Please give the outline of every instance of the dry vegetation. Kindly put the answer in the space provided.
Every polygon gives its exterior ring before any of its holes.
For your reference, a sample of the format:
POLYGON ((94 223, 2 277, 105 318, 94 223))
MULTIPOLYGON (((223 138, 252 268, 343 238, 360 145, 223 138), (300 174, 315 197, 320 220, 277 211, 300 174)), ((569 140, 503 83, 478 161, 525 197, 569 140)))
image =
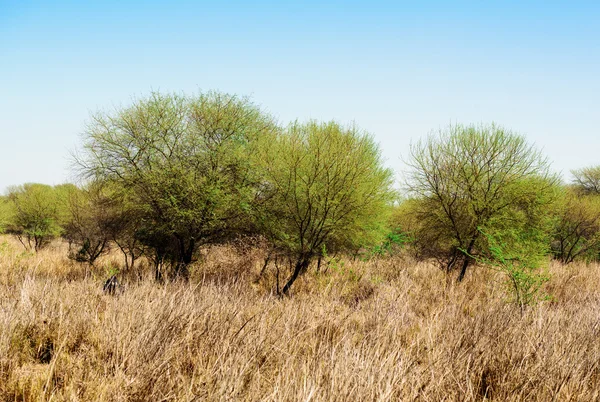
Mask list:
POLYGON ((551 265, 553 277, 548 286, 555 299, 528 309, 522 317, 517 307, 507 303, 496 273, 477 268, 460 284, 446 280, 445 274, 431 266, 397 258, 372 262, 349 261, 329 267, 326 273, 305 275, 296 285, 293 297, 280 299, 270 294, 274 272, 256 281, 260 254, 256 249, 239 255, 220 247, 205 253, 204 263, 193 271, 190 283, 155 284, 149 277, 124 277, 125 291, 115 296, 102 294, 102 282, 114 255, 99 263, 95 271, 68 260, 62 244, 33 255, 5 236, 0 245, 0 400, 112 401, 127 400, 269 400, 296 401, 347 400, 540 400, 598 400, 600 385, 600 291, 600 267, 593 265, 551 265))

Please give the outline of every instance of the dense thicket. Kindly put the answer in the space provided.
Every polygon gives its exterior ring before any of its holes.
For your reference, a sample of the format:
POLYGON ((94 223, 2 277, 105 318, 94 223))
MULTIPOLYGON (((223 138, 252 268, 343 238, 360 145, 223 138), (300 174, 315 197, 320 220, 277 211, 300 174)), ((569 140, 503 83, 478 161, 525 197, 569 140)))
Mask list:
POLYGON ((368 134, 355 127, 346 128, 336 123, 293 124, 286 128, 279 127, 273 119, 248 99, 215 92, 190 97, 155 93, 127 108, 94 115, 85 132, 83 147, 77 161, 83 177, 110 191, 92 193, 88 188, 72 206, 73 216, 70 232, 81 247, 75 258, 91 262, 104 251, 108 240, 131 252, 136 246, 122 247, 124 235, 155 262, 157 278, 161 278, 166 267, 172 275, 187 277, 188 267, 195 258, 199 246, 224 242, 240 235, 260 235, 268 240, 272 250, 294 262, 294 269, 283 291, 287 293, 294 280, 306 270, 313 258, 326 250, 345 251, 373 243, 385 233, 386 213, 393 200, 392 171, 384 168, 378 146, 368 134), (135 217, 127 224, 114 225, 124 216, 135 217))

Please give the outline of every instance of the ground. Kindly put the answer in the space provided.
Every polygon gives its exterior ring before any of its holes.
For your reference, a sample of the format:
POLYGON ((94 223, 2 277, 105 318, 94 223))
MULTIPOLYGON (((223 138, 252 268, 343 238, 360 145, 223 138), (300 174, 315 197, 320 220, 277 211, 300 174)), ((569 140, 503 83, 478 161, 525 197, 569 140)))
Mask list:
POLYGON ((138 276, 122 274, 123 290, 114 296, 102 293, 102 285, 109 271, 120 264, 119 254, 111 255, 93 268, 68 260, 64 245, 58 244, 37 254, 26 253, 20 245, 7 237, 0 237, 0 400, 111 401, 259 400, 263 401, 510 400, 597 400, 600 396, 600 266, 594 264, 550 265, 551 281, 546 285, 553 298, 520 312, 504 291, 501 274, 476 266, 460 285, 432 265, 402 257, 368 261, 340 260, 318 274, 312 270, 295 284, 291 297, 278 298, 273 292, 275 275, 272 269, 259 279, 260 251, 247 251, 241 256, 230 248, 209 249, 193 270, 190 282, 155 284, 148 269, 138 276))

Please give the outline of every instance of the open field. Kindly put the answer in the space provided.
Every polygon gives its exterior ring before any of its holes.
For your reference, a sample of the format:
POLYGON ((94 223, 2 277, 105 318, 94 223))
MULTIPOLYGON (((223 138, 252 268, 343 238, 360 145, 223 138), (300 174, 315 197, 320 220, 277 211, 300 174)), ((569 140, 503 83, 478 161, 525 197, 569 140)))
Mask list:
MULTIPOLYGON (((141 400, 283 400, 287 401, 454 400, 578 400, 598 400, 600 394, 600 265, 552 265, 548 289, 554 298, 526 310, 522 317, 518 308, 506 302, 498 274, 479 268, 473 269, 462 284, 456 284, 433 266, 400 258, 367 262, 350 261, 330 267, 325 274, 308 273, 297 282, 292 297, 281 299, 271 295, 272 273, 256 282, 260 266, 258 250, 238 256, 223 248, 208 253, 202 266, 194 268, 190 283, 157 284, 148 278, 126 277, 124 291, 115 297, 102 293, 105 270, 88 271, 84 265, 67 260, 64 245, 25 255, 21 246, 6 236, 0 240, 0 400, 108 401, 141 400)), ((107 266, 118 254, 98 264, 107 266)))

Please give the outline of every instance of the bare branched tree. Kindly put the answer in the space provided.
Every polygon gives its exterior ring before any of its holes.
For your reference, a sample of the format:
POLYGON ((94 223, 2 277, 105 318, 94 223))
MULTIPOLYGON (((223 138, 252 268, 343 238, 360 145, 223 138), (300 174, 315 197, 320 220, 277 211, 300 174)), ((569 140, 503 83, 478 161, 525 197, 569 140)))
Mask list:
POLYGON ((594 166, 570 171, 573 176, 573 183, 576 189, 585 194, 589 194, 600 195, 600 166, 594 166))

